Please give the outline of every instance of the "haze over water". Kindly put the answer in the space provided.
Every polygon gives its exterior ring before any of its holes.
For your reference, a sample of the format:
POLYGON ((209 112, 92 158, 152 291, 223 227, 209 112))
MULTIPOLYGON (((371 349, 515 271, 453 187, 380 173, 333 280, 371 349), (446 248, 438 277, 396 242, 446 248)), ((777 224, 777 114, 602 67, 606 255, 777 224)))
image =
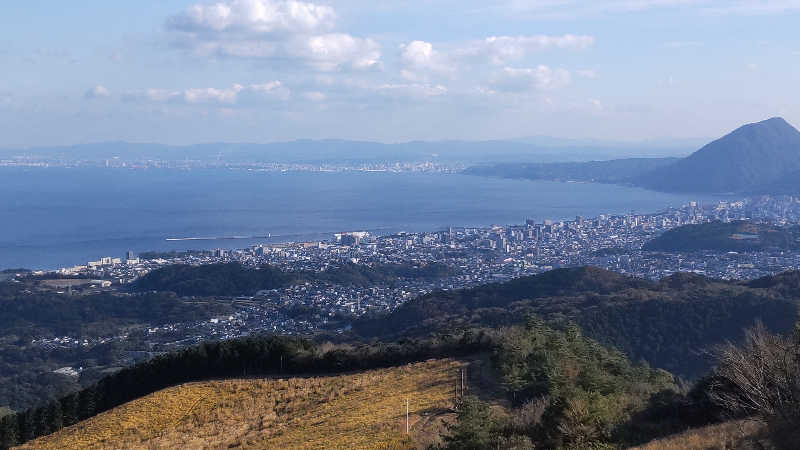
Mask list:
POLYGON ((436 231, 451 226, 482 226, 523 223, 525 218, 558 220, 628 212, 647 213, 693 201, 717 201, 713 196, 663 194, 636 188, 611 185, 499 179, 452 174, 394 173, 365 173, 255 172, 240 170, 143 170, 80 168, 3 168, 0 172, 3 188, 0 197, 0 269, 21 267, 47 269, 76 265, 105 256, 122 257, 125 251, 243 248, 257 243, 330 239, 333 232, 363 230, 385 233, 401 231, 436 231), (268 236, 272 239, 193 241, 165 241, 169 238, 224 236, 268 236))

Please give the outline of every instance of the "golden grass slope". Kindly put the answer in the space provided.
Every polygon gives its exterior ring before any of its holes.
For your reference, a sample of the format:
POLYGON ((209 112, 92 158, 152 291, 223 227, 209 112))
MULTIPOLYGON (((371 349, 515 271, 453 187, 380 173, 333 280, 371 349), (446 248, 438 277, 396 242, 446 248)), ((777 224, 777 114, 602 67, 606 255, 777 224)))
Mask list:
POLYGON ((333 449, 414 448, 418 439, 430 440, 430 436, 422 436, 435 420, 447 415, 452 405, 454 387, 461 362, 447 359, 341 376, 281 379, 248 379, 192 383, 166 389, 136 400, 50 435, 28 443, 22 448, 51 449, 114 449, 137 448, 157 449, 246 448, 291 449, 333 449), (405 398, 410 398, 411 436, 405 434, 405 398))
POLYGON ((760 448, 758 434, 763 431, 763 424, 751 421, 732 421, 690 430, 683 433, 657 440, 630 450, 746 450, 760 448))

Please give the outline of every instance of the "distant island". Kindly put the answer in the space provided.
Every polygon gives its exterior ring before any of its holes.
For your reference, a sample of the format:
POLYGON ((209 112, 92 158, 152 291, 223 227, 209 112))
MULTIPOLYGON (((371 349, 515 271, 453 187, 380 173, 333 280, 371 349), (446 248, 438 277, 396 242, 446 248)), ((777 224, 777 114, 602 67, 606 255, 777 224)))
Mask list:
POLYGON ((764 121, 745 125, 703 147, 685 158, 637 158, 575 163, 543 163, 539 164, 509 163, 484 165, 467 168, 463 173, 475 175, 544 180, 597 182, 634 185, 657 191, 691 193, 800 194, 800 132, 782 118, 776 117, 764 121))
POLYGON ((507 178, 514 178, 540 180, 593 182, 617 184, 625 184, 644 173, 671 165, 676 162, 679 158, 629 158, 604 161, 549 163, 506 163, 491 165, 469 167, 463 172, 470 175, 497 176, 507 178))
POLYGON ((777 248, 789 250, 795 250, 800 249, 800 226, 783 227, 754 223, 747 221, 735 221, 728 223, 716 221, 708 223, 686 225, 669 230, 644 245, 643 250, 648 251, 688 252, 705 250, 722 251, 759 251, 769 248, 777 248))

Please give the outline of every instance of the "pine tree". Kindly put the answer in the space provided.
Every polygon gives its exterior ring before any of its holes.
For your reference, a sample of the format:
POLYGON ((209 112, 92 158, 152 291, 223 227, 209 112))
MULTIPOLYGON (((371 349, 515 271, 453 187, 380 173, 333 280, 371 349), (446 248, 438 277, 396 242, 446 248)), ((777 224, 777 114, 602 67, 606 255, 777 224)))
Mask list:
POLYGON ((19 442, 26 442, 36 437, 35 433, 36 429, 35 421, 34 410, 29 410, 19 414, 18 413, 19 438, 19 442))
POLYGON ((63 414, 61 404, 59 401, 53 401, 48 404, 47 410, 47 420, 49 428, 50 433, 60 430, 64 426, 63 419, 63 414))
POLYGON ((472 396, 466 396, 463 400, 457 416, 457 422, 450 427, 450 435, 445 438, 446 446, 447 449, 469 450, 476 450, 490 448, 495 436, 495 421, 490 408, 487 404, 472 396))
POLYGON ((69 426, 73 424, 78 422, 78 393, 74 393, 64 397, 60 400, 61 404, 63 426, 69 426))
POLYGON ((9 415, 0 419, 0 449, 7 449, 19 444, 19 433, 18 420, 15 415, 9 415))
POLYGON ((92 386, 80 391, 78 398, 78 420, 83 420, 93 416, 97 412, 95 400, 95 388, 92 386))

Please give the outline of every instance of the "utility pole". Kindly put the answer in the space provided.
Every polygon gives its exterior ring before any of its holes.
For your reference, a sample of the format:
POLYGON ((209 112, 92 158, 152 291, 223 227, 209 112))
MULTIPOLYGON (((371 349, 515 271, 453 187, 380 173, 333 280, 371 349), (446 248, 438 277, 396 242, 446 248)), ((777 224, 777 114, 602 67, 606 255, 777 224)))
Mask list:
POLYGON ((410 400, 406 399, 406 433, 408 436, 409 432, 409 401, 410 400))

